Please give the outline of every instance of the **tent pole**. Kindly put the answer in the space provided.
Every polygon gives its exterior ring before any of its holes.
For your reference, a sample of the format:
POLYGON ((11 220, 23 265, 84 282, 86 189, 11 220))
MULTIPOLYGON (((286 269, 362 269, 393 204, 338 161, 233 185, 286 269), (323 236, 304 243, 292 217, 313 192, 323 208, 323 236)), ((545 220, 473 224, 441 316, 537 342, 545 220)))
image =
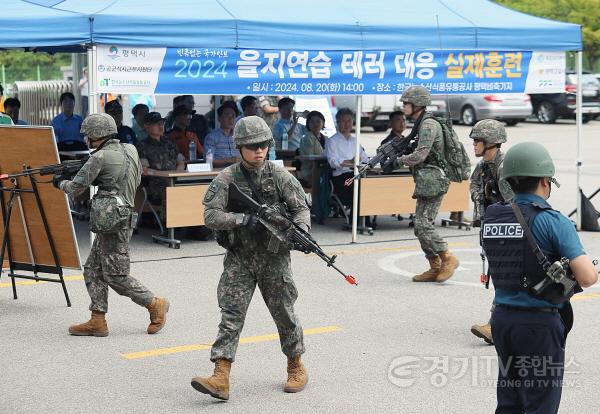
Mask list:
MULTIPOLYGON (((95 45, 91 45, 87 50, 88 58, 88 115, 98 113, 98 100, 97 87, 98 83, 97 79, 98 75, 97 70, 97 49, 95 45)), ((96 193, 97 188, 94 186, 90 186, 90 201, 96 193)), ((96 235, 90 231, 90 247, 93 243, 96 235)))
MULTIPOLYGON (((360 162, 360 135, 361 125, 362 103, 362 95, 358 95, 356 102, 356 124, 355 128, 356 132, 356 143, 354 163, 354 175, 358 174, 358 166, 360 162)), ((352 221, 352 243, 357 243, 357 232, 358 210, 358 200, 359 180, 354 180, 353 185, 353 198, 352 221)))
POLYGON ((582 73, 582 51, 577 51, 576 67, 577 75, 576 104, 576 115, 577 137, 577 161, 576 165, 577 177, 576 181, 577 181, 576 189, 577 199, 576 205, 577 209, 577 218, 576 225, 578 230, 581 230, 582 220, 581 207, 582 209, 581 202, 582 202, 580 194, 581 184, 581 171, 582 161, 581 157, 582 151, 582 125, 583 121, 582 106, 582 92, 583 88, 582 73))

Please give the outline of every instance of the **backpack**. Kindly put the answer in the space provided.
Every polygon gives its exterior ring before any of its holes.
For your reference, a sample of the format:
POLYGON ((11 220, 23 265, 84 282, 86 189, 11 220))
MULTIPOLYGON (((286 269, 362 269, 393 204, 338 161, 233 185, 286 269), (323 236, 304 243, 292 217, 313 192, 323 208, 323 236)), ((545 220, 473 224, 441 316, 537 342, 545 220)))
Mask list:
POLYGON ((468 155, 464 147, 453 128, 446 123, 446 120, 431 115, 426 118, 435 119, 440 125, 442 129, 444 142, 444 160, 440 160, 445 173, 450 181, 458 183, 469 179, 471 174, 471 163, 468 155))

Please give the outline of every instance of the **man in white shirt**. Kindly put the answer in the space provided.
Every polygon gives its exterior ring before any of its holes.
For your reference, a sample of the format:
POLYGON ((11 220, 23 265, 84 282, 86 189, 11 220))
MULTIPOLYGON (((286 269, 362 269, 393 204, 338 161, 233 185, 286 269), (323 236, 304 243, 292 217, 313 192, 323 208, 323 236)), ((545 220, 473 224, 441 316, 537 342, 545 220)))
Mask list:
MULTIPOLYGON (((328 159, 329 164, 333 170, 333 181, 334 192, 345 206, 352 206, 353 196, 353 186, 344 186, 345 180, 353 176, 354 159, 356 151, 356 136, 351 133, 353 125, 354 115, 350 109, 346 108, 341 108, 336 115, 336 120, 338 128, 338 132, 326 141, 325 151, 328 159)), ((360 162, 365 163, 369 160, 364 148, 360 147, 360 162)))

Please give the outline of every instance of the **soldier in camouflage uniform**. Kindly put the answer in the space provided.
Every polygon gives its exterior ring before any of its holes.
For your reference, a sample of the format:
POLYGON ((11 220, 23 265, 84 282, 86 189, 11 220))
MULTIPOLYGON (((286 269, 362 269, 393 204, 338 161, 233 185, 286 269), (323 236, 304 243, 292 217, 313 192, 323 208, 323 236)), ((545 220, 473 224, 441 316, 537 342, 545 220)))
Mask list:
POLYGON ((405 114, 414 120, 413 130, 411 134, 417 141, 417 146, 413 152, 398 158, 398 162, 410 167, 415 184, 415 190, 413 196, 416 200, 416 207, 414 223, 414 231, 429 262, 430 268, 426 271, 413 277, 413 282, 444 282, 452 276, 459 263, 457 258, 449 252, 447 243, 442 239, 436 231, 433 223, 438 213, 443 198, 449 188, 449 181, 442 167, 442 163, 444 159, 444 141, 442 127, 425 108, 431 103, 431 96, 428 90, 421 86, 411 86, 404 91, 401 97, 405 114))
POLYGON ((165 171, 176 170, 182 170, 186 167, 184 163, 185 157, 179 153, 174 142, 163 135, 165 120, 158 112, 149 112, 144 118, 144 127, 148 135, 148 139, 140 142, 137 147, 141 164, 143 168, 143 172, 147 181, 146 188, 148 198, 152 204, 163 205, 165 196, 165 188, 168 184, 168 179, 159 177, 152 177, 153 170, 165 171))
MULTIPOLYGON (((474 204, 474 226, 480 226, 487 207, 492 204, 499 202, 510 200, 514 194, 509 184, 504 180, 500 180, 500 170, 504 155, 500 149, 501 145, 507 141, 507 135, 503 123, 489 118, 476 123, 469 136, 473 141, 475 156, 483 159, 476 166, 471 176, 470 187, 471 198, 474 204)), ((493 343, 491 327, 489 322, 481 325, 476 324, 471 327, 471 332, 489 344, 493 343)), ((492 304, 492 313, 494 308, 492 304)))
POLYGON ((304 352, 303 331, 293 307, 297 297, 297 290, 292 277, 289 246, 280 246, 277 254, 267 249, 272 237, 250 210, 234 205, 228 198, 228 186, 233 182, 245 193, 252 196, 253 192, 248 180, 254 181, 256 193, 253 198, 262 204, 272 205, 279 204, 294 222, 306 231, 310 229, 310 213, 301 184, 286 170, 266 160, 269 146, 274 144, 271 131, 261 117, 249 116, 239 120, 234 129, 234 140, 241 153, 242 161, 224 169, 211 183, 204 199, 206 225, 217 232, 217 240, 227 251, 224 260, 224 269, 218 287, 218 301, 222 316, 218 335, 211 350, 211 361, 215 362, 214 374, 210 377, 197 377, 192 379, 192 386, 197 390, 223 400, 229 399, 229 372, 234 358, 249 304, 257 285, 278 329, 282 351, 288 358, 288 380, 283 389, 287 392, 299 392, 305 387, 308 377, 300 358, 304 352))
MULTIPOLYGON (((96 235, 88 258, 84 266, 84 278, 91 301, 90 309, 92 314, 90 321, 69 327, 69 333, 78 336, 108 336, 108 330, 105 317, 108 308, 108 286, 121 295, 130 297, 135 303, 148 309, 150 314, 150 324, 146 330, 150 335, 158 332, 164 325, 169 304, 166 299, 157 297, 137 280, 129 275, 130 266, 129 243, 132 227, 108 233, 100 233, 96 235)), ((87 140, 90 148, 96 149, 71 182, 59 175, 54 177, 53 184, 71 196, 82 195, 91 185, 98 186, 98 196, 116 193, 133 212, 134 198, 136 190, 140 182, 140 166, 137 151, 132 144, 122 144, 116 139, 117 129, 114 119, 106 113, 89 115, 83 122, 81 132, 87 140)), ((92 210, 91 214, 99 213, 92 210)))

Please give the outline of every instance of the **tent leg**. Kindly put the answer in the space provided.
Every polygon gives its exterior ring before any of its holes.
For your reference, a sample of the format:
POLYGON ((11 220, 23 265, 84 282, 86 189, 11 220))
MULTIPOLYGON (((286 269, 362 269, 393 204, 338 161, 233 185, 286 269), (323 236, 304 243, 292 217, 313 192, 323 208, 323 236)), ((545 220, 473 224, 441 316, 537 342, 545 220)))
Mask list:
MULTIPOLYGON (((362 103, 362 96, 358 95, 356 102, 356 143, 354 165, 354 175, 358 174, 358 166, 360 162, 360 135, 361 125, 362 103)), ((352 222, 352 243, 357 243, 357 232, 358 210, 358 200, 359 180, 354 180, 353 187, 353 199, 352 222)))
POLYGON ((576 222, 577 230, 581 230, 582 221, 581 206, 582 202, 580 194, 581 182, 581 171, 582 161, 581 157, 582 151, 582 125, 583 121, 582 106, 582 84, 583 86, 582 77, 582 51, 578 51, 576 61, 577 81, 576 104, 576 116, 577 138, 577 158, 576 167, 577 175, 576 179, 577 183, 575 190, 577 199, 576 205, 577 211, 577 217, 576 222))
MULTIPOLYGON (((95 114, 99 112, 98 103, 99 102, 97 88, 98 83, 97 81, 98 77, 97 66, 97 47, 93 45, 87 49, 88 59, 88 114, 95 114)), ((90 201, 96 193, 96 186, 90 186, 90 201)), ((90 246, 92 246, 94 241, 95 236, 94 232, 90 232, 90 246)))

